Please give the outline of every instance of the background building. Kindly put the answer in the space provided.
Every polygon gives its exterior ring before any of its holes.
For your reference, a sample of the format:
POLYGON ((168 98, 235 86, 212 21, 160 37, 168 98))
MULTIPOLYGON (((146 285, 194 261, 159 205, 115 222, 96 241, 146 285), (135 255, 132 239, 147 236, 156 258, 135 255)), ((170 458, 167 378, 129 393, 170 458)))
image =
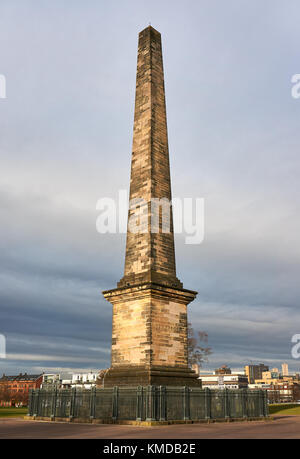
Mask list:
POLYGON ((246 375, 238 374, 210 374, 208 375, 201 375, 202 387, 203 388, 218 389, 222 389, 226 388, 231 389, 239 389, 248 387, 248 379, 246 375))
POLYGON ((80 388, 89 389, 95 386, 96 386, 96 381, 99 374, 99 372, 90 372, 88 373, 81 373, 73 374, 72 376, 71 387, 76 387, 80 388))
POLYGON ((296 382, 287 382, 281 381, 283 382, 277 382, 276 384, 268 386, 267 390, 269 403, 275 403, 296 402, 300 402, 300 384, 296 382))
POLYGON ((59 389, 64 388, 70 388, 72 383, 72 374, 70 373, 61 373, 57 374, 43 374, 43 378, 41 387, 44 389, 45 388, 51 388, 55 387, 59 389))
POLYGON ((247 376, 249 385, 250 384, 252 384, 258 379, 262 379, 262 373, 269 370, 269 367, 266 365, 261 363, 257 365, 247 365, 244 367, 246 376, 247 376))
POLYGON ((251 381, 249 385, 249 389, 266 389, 267 391, 269 403, 274 403, 295 402, 300 401, 300 378, 299 374, 289 375, 287 363, 282 363, 282 373, 280 373, 278 368, 273 368, 270 370, 262 364, 258 365, 249 365, 245 367, 245 372, 251 381), (265 367, 268 370, 264 370, 265 367))
POLYGON ((287 363, 283 363, 282 366, 282 375, 284 376, 288 376, 289 374, 288 368, 288 364, 287 363))
POLYGON ((0 406, 10 406, 27 405, 28 399, 28 394, 30 389, 35 389, 40 387, 42 383, 43 376, 42 374, 36 375, 29 375, 26 373, 24 374, 20 373, 19 375, 9 376, 3 375, 0 379, 0 406))
POLYGON ((99 371, 95 372, 91 372, 85 373, 73 373, 45 374, 43 375, 42 388, 51 388, 55 387, 61 389, 73 388, 74 387, 88 389, 95 386, 97 378, 99 374, 99 371))
POLYGON ((223 365, 223 366, 217 369, 215 369, 215 374, 220 375, 227 374, 231 374, 231 370, 227 365, 223 365))

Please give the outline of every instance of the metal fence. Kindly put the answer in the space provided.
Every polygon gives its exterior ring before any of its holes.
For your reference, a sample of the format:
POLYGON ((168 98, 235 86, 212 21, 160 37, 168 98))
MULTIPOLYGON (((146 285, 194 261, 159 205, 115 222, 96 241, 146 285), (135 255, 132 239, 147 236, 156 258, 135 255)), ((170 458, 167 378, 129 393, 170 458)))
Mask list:
POLYGON ((54 418, 75 418, 89 420, 97 419, 109 422, 120 420, 157 421, 198 420, 242 418, 255 418, 268 416, 267 394, 265 390, 250 390, 246 389, 232 390, 228 389, 218 390, 203 389, 187 387, 146 386, 148 387, 132 387, 94 388, 89 390, 77 389, 35 389, 30 392, 28 416, 54 418))

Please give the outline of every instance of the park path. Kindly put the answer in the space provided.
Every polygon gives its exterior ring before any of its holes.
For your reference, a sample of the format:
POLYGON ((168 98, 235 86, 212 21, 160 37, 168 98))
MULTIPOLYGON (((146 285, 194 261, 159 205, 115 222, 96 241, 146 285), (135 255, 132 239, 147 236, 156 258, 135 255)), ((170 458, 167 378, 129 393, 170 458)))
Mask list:
POLYGON ((270 439, 281 438, 285 439, 300 438, 300 416, 275 416, 273 421, 259 422, 243 422, 200 424, 161 426, 157 427, 142 427, 119 425, 103 425, 81 424, 55 423, 40 421, 26 421, 21 418, 12 418, 0 419, 0 438, 4 439, 15 438, 31 438, 35 439, 42 438, 68 438, 113 439, 212 439, 232 438, 235 439, 241 438, 250 439, 270 439))

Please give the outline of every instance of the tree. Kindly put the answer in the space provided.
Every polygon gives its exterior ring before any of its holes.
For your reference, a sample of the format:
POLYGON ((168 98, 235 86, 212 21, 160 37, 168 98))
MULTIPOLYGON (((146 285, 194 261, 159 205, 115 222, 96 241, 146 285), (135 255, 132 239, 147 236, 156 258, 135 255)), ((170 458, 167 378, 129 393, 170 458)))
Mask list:
POLYGON ((211 347, 203 346, 202 343, 207 343, 208 339, 207 333, 203 331, 197 331, 196 333, 192 327, 191 323, 188 323, 188 358, 189 366, 198 365, 200 368, 204 362, 208 362, 208 356, 212 354, 211 347))
POLYGON ((28 404, 29 395, 28 391, 17 391, 14 397, 15 404, 16 404, 19 406, 27 406, 28 404))
POLYGON ((0 385, 0 402, 2 402, 6 403, 11 402, 12 395, 8 385, 9 384, 1 382, 0 385))

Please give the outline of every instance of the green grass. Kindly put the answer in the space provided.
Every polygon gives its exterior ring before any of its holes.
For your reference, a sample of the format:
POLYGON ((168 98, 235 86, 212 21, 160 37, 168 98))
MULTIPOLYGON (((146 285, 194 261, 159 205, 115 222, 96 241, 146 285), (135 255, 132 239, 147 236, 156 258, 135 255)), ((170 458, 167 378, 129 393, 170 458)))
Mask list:
POLYGON ((275 404, 273 405, 269 405, 269 413, 270 415, 275 414, 294 415, 300 415, 300 405, 286 404, 275 404))
POLYGON ((18 408, 12 407, 0 407, 0 418, 9 417, 22 417, 26 415, 28 410, 27 407, 18 408))

